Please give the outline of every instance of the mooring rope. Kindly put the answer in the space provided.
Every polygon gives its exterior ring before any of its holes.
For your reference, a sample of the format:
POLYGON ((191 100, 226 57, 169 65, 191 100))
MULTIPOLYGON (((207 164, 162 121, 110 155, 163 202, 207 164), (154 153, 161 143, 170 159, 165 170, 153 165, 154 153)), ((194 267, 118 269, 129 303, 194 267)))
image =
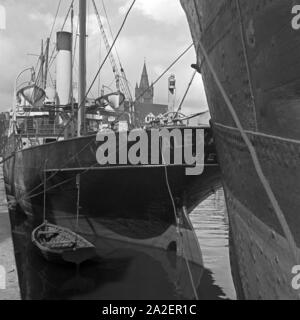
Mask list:
MULTIPOLYGON (((82 172, 73 177, 67 179, 52 186, 47 189, 46 188, 46 192, 54 189, 57 187, 67 183, 75 179, 77 175, 81 176, 85 174, 94 168, 98 165, 98 162, 97 162, 84 169, 83 172, 82 172)), ((39 192, 35 194, 31 195, 30 195, 33 191, 37 189, 43 185, 43 182, 35 187, 24 196, 18 201, 30 199, 38 196, 42 194, 44 192, 39 192)), ((86 147, 95 142, 94 138, 90 142, 85 145, 78 153, 74 155, 71 159, 75 157, 79 154, 84 151, 86 147)), ((51 179, 57 175, 59 173, 66 167, 62 167, 64 168, 57 169, 47 180, 47 181, 51 179)), ((111 154, 111 155, 115 155, 117 151, 121 151, 125 149, 126 145, 125 143, 123 146, 111 154)), ((67 163, 71 160, 69 158, 69 160, 67 163)))
POLYGON ((172 204, 175 219, 176 227, 177 230, 182 244, 181 245, 184 259, 187 267, 190 280, 195 298, 197 300, 199 300, 199 297, 196 288, 195 282, 192 274, 187 256, 185 250, 184 244, 183 233, 181 232, 181 228, 178 213, 177 215, 177 210, 173 194, 170 186, 167 167, 163 154, 162 146, 161 148, 162 158, 164 165, 165 180, 168 191, 172 204))
POLYGON ((291 231, 283 213, 278 202, 266 177, 264 173, 255 149, 252 144, 246 133, 232 104, 213 66, 206 50, 201 40, 199 40, 198 44, 200 48, 212 75, 221 93, 228 108, 239 131, 250 153, 256 172, 269 199, 271 203, 280 224, 287 240, 291 251, 294 258, 298 265, 300 262, 298 249, 291 231))
MULTIPOLYGON (((95 142, 95 141, 91 139, 88 143, 84 145, 82 149, 80 150, 66 161, 60 168, 47 178, 47 181, 51 180, 53 178, 67 166, 69 162, 75 158, 80 154, 89 146, 93 143, 95 142)), ((42 183, 40 183, 40 184, 36 186, 26 193, 20 200, 27 198, 31 193, 39 188, 44 184, 42 183)))
POLYGON ((46 158, 44 166, 44 172, 43 176, 44 180, 44 187, 43 208, 43 221, 45 224, 46 220, 46 194, 47 184, 46 175, 47 161, 48 161, 46 158))
POLYGON ((15 151, 10 154, 11 155, 5 158, 0 161, 0 165, 7 161, 14 156, 16 151, 15 151))

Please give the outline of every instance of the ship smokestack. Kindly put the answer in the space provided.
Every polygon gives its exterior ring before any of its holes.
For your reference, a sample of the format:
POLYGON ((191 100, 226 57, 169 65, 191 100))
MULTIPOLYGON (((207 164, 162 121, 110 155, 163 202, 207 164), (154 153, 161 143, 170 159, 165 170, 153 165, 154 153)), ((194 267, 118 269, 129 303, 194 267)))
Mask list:
POLYGON ((57 49, 58 53, 57 58, 56 83, 56 89, 58 101, 58 105, 64 106, 70 103, 72 85, 71 81, 72 77, 72 55, 71 51, 72 41, 72 34, 68 32, 57 32, 57 49))
POLYGON ((175 111, 176 95, 176 80, 175 75, 172 74, 169 78, 168 81, 168 106, 169 112, 173 112, 175 111))

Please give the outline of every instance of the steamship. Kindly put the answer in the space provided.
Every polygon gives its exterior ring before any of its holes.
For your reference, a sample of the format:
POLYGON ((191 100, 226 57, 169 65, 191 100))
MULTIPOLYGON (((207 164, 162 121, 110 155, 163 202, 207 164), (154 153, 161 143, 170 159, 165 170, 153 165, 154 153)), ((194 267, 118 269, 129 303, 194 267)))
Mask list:
POLYGON ((212 124, 225 192, 230 224, 230 248, 232 272, 239 298, 254 299, 299 299, 299 292, 293 286, 293 266, 299 265, 300 227, 300 163, 299 159, 300 149, 299 95, 300 83, 299 46, 300 42, 299 33, 293 29, 291 24, 294 1, 288 0, 262 1, 196 0, 180 0, 187 16, 198 59, 195 67, 202 74, 212 118, 212 124))
MULTIPOLYGON (((220 178, 211 131, 208 126, 190 127, 193 137, 193 150, 196 150, 196 134, 199 129, 203 134, 204 154, 204 169, 202 174, 197 176, 186 176, 186 170, 190 164, 165 164, 162 160, 158 165, 133 164, 99 164, 96 157, 97 151, 103 142, 96 141, 100 132, 113 131, 118 139, 120 133, 129 130, 145 130, 149 137, 152 129, 164 127, 168 131, 175 128, 181 132, 185 130, 184 119, 171 122, 169 113, 164 117, 168 120, 160 119, 147 128, 139 128, 134 121, 134 104, 119 87, 117 92, 102 96, 94 100, 86 99, 86 0, 80 0, 79 25, 79 95, 77 102, 72 95, 72 33, 64 31, 57 32, 56 85, 55 91, 47 87, 47 79, 48 51, 41 54, 41 65, 43 78, 38 81, 33 69, 24 70, 21 74, 30 73, 30 81, 20 86, 16 85, 15 102, 11 116, 8 141, 5 147, 4 161, 4 176, 8 201, 15 201, 18 212, 25 213, 28 234, 43 221, 43 206, 47 207, 44 214, 48 222, 72 229, 76 229, 76 214, 79 210, 78 233, 97 246, 99 237, 171 251, 194 264, 202 267, 201 253, 188 214, 219 185, 220 178), (76 187, 80 176, 80 197, 76 187)), ((12 218, 13 235, 18 226, 15 214, 12 218)), ((171 155, 174 151, 176 145, 171 139, 171 155)), ((118 144, 117 151, 124 146, 118 144)), ((151 148, 148 155, 151 159, 151 148)))

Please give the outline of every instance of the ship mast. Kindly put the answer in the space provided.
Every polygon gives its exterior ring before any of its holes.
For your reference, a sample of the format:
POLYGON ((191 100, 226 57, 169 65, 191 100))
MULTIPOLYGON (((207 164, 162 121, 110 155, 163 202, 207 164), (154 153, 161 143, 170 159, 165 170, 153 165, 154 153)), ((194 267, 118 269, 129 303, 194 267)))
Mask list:
POLYGON ((78 105, 80 109, 78 109, 78 136, 84 135, 86 132, 85 109, 86 82, 86 0, 79 0, 79 31, 80 35, 79 42, 79 92, 78 105))
POLYGON ((44 65, 45 61, 44 48, 44 43, 42 39, 41 42, 41 52, 40 56, 41 68, 41 73, 42 85, 43 90, 44 88, 44 65))
POLYGON ((46 43, 45 61, 45 68, 44 81, 44 85, 43 89, 46 89, 47 87, 48 70, 49 66, 49 48, 50 40, 51 39, 47 38, 46 43))

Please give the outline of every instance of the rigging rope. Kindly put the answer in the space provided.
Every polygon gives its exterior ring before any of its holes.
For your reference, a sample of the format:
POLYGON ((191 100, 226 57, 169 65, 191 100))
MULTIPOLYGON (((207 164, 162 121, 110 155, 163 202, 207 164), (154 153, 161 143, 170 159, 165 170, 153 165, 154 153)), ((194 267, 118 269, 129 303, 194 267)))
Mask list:
MULTIPOLYGON (((130 102, 132 101, 132 96, 130 91, 128 87, 128 82, 124 73, 124 71, 122 67, 121 69, 121 73, 120 71, 114 57, 113 53, 111 52, 109 56, 110 61, 113 71, 115 78, 117 89, 121 91, 130 102)), ((107 51, 110 47, 110 44, 103 25, 95 0, 92 0, 93 5, 95 13, 96 14, 100 30, 107 51)), ((115 44, 115 48, 116 50, 116 46, 115 44)))
MULTIPOLYGON (((0 162, 0 164, 2 164, 8 160, 13 157, 20 147, 22 148, 22 144, 18 143, 20 144, 16 144, 15 148, 14 149, 9 156, 4 159, 0 162)), ((42 64, 41 63, 37 77, 35 78, 34 85, 36 86, 39 79, 39 76, 41 72, 42 66, 42 64)), ((31 101, 35 92, 35 86, 31 95, 30 99, 31 101)), ((17 127, 17 122, 15 121, 13 121, 13 127, 15 131, 16 125, 17 127)), ((29 138, 29 132, 27 132, 27 137, 31 144, 31 140, 29 138)), ((30 111, 26 111, 28 112, 25 112, 25 116, 30 114, 30 111)), ((37 69, 39 63, 40 59, 39 59, 37 64, 36 67, 37 69)), ((20 137, 16 138, 19 139, 20 139, 20 137)), ((22 141, 20 142, 22 143, 22 141)))
POLYGON ((164 169, 166 184, 168 191, 172 204, 175 220, 177 231, 179 235, 181 241, 181 245, 184 259, 186 263, 187 268, 194 295, 196 300, 199 300, 199 298, 194 280, 190 267, 188 259, 186 255, 186 253, 184 245, 183 233, 181 232, 180 219, 180 218, 177 213, 177 210, 173 194, 170 186, 168 172, 166 163, 164 157, 162 147, 161 145, 161 150, 162 158, 164 165, 164 169))
MULTIPOLYGON (((160 81, 163 76, 182 58, 193 46, 193 43, 192 43, 168 66, 154 82, 150 85, 137 97, 133 103, 133 106, 136 106, 135 105, 140 98, 150 89, 153 88, 156 83, 160 81)), ((124 110, 117 118, 117 120, 122 116, 126 113, 125 112, 124 110)))
MULTIPOLYGON (((99 98, 101 94, 101 74, 99 74, 98 81, 98 83, 97 94, 99 98)), ((99 61, 101 61, 101 57, 102 57, 101 53, 102 45, 101 40, 99 40, 99 61)))
POLYGON ((72 9, 74 4, 74 0, 72 0, 66 15, 63 23, 61 29, 62 32, 64 28, 68 18, 72 9))
POLYGON ((205 111, 194 114, 180 118, 175 118, 174 116, 173 120, 179 120, 183 121, 192 119, 197 117, 208 113, 209 111, 210 110, 205 110, 205 111))
MULTIPOLYGON (((55 44, 53 48, 50 56, 48 69, 47 71, 49 72, 52 65, 56 58, 57 54, 57 51, 55 55, 55 53, 56 47, 55 44)), ((64 28, 68 18, 73 6, 74 2, 74 0, 72 0, 66 15, 60 31, 63 31, 64 28)), ((51 39, 51 37, 48 38, 51 39)), ((51 33, 52 35, 52 32, 51 33)))
POLYGON ((164 72, 162 72, 160 76, 147 88, 135 99, 134 104, 140 98, 151 88, 153 88, 156 83, 161 80, 161 79, 178 61, 193 47, 193 43, 189 45, 176 59, 166 68, 164 72))
MULTIPOLYGON (((130 86, 130 84, 128 80, 124 69, 122 65, 120 57, 116 46, 115 45, 115 50, 120 67, 121 74, 122 75, 120 76, 125 78, 123 79, 125 82, 123 86, 126 92, 124 92, 130 100, 131 103, 132 99, 133 101, 132 96, 129 86, 130 86)), ((104 0, 102 0, 102 5, 105 15, 108 25, 110 33, 112 39, 114 38, 111 26, 109 17, 107 13, 106 6, 104 2, 104 0)), ((120 80, 122 82, 123 82, 121 78, 120 80)))
MULTIPOLYGON (((105 63, 109 57, 110 54, 124 27, 128 17, 136 2, 136 0, 133 0, 125 16, 117 34, 112 44, 103 61, 99 67, 97 72, 93 79, 93 80, 83 99, 84 100, 80 102, 78 106, 78 113, 81 108, 85 106, 85 102, 87 97, 95 83, 105 63)), ((69 120, 64 126, 64 127, 59 133, 57 138, 59 138, 62 133, 64 133, 64 132, 66 128, 71 122, 74 118, 74 114, 69 120)))
MULTIPOLYGON (((48 176, 47 181, 53 178, 54 177, 65 168, 66 168, 67 164, 72 160, 79 155, 89 146, 95 142, 92 140, 88 142, 83 148, 70 158, 63 164, 61 168, 60 168, 49 177, 48 176)), ((42 186, 42 183, 33 188, 22 197, 21 196, 21 200, 24 199, 26 199, 32 192, 36 190, 42 186)))
POLYGON ((0 161, 0 165, 7 161, 15 155, 16 149, 15 151, 11 153, 8 157, 5 158, 0 161))
POLYGON ((190 89, 190 88, 197 73, 197 71, 196 69, 193 73, 192 77, 190 81, 182 99, 181 103, 180 103, 176 113, 174 116, 175 119, 180 111, 181 113, 182 106, 190 89))
MULTIPOLYGON (((30 196, 26 196, 33 192, 35 190, 39 188, 44 184, 42 183, 40 184, 32 189, 32 190, 25 195, 25 197, 21 197, 20 201, 25 199, 26 200, 36 197, 42 194, 44 192, 42 191, 37 193, 30 196)), ((76 178, 77 175, 70 178, 56 184, 46 189, 46 192, 54 189, 57 187, 73 180, 76 179, 76 178)), ((80 176, 85 174, 98 165, 99 165, 98 162, 97 162, 92 165, 91 165, 82 172, 83 173, 77 174, 80 175, 80 176)), ((64 169, 62 168, 58 169, 46 180, 46 181, 50 180, 60 172, 64 169)), ((86 147, 95 142, 94 140, 91 140, 81 151, 74 156, 71 158, 73 158, 82 152, 86 147)), ((125 149, 125 147, 127 148, 126 144, 124 144, 120 149, 119 147, 119 151, 121 151, 125 149)), ((113 155, 116 154, 117 150, 115 150, 115 152, 111 154, 113 155)))
MULTIPOLYGON (((110 20, 107 13, 106 6, 104 0, 102 0, 102 5, 105 15, 109 29, 110 33, 112 39, 114 39, 114 38, 110 22, 110 20)), ((115 45, 115 50, 119 64, 120 64, 120 67, 122 67, 121 61, 118 53, 117 47, 115 45)))
POLYGON ((58 6, 57 9, 54 20, 52 26, 49 37, 50 40, 52 36, 52 35, 56 22, 60 8, 62 0, 59 0, 58 6))

